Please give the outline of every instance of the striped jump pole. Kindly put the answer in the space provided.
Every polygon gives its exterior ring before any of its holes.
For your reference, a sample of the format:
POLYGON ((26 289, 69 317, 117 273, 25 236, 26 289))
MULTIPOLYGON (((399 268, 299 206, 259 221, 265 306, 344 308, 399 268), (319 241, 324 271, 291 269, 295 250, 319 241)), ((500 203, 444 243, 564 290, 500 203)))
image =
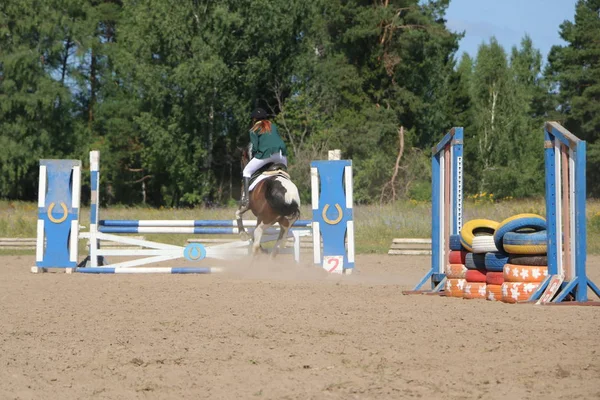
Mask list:
POLYGON ((91 274, 209 274, 223 271, 219 268, 205 268, 183 267, 170 268, 162 267, 157 267, 153 268, 151 267, 128 269, 130 268, 100 267, 95 268, 83 267, 77 269, 77 272, 91 274))
MULTIPOLYGON (((128 226, 100 226, 98 230, 99 232, 108 233, 126 233, 133 234, 137 233, 154 234, 223 234, 239 234, 239 229, 236 227, 196 227, 146 226, 142 227, 128 226)), ((264 231, 267 234, 277 234, 280 230, 271 228, 264 231)), ((248 231, 251 233, 254 229, 248 227, 248 231)))
MULTIPOLYGON (((120 227, 237 227, 237 220, 102 220, 98 222, 100 226, 105 227, 115 226, 120 227)), ((311 220, 298 220, 293 225, 293 227, 309 227, 313 224, 311 220)), ((244 227, 256 226, 256 220, 243 220, 244 227)))
POLYGON ((586 142, 578 138, 558 123, 550 121, 544 127, 546 211, 547 227, 547 244, 548 276, 531 296, 530 301, 537 300, 537 304, 588 304, 588 287, 600 298, 600 289, 587 277, 586 268, 587 249, 586 206, 586 142))
POLYGON ((453 127, 437 145, 432 148, 432 207, 431 268, 427 273, 412 290, 403 292, 404 294, 423 293, 437 293, 443 289, 446 277, 444 272, 449 256, 449 239, 451 235, 459 234, 462 227, 463 213, 463 127, 453 127), (429 280, 431 284, 431 290, 420 290, 429 280))

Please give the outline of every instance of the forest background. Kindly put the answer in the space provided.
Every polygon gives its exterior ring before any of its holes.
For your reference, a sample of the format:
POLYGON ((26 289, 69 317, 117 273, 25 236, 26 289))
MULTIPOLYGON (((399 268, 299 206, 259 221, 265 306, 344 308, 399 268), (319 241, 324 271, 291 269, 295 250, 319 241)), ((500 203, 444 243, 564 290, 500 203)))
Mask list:
POLYGON ((101 150, 103 203, 175 207, 232 205, 240 198, 240 148, 247 145, 250 110, 259 105, 272 113, 289 148, 290 172, 306 204, 310 196, 309 161, 327 158, 327 149, 341 149, 344 158, 353 159, 356 204, 376 204, 404 200, 429 201, 431 196, 431 147, 452 127, 465 127, 464 185, 466 194, 493 200, 543 197, 543 122, 555 119, 588 144, 588 196, 600 197, 600 100, 600 0, 578 0, 574 19, 556 27, 566 45, 551 48, 546 61, 527 35, 518 46, 506 50, 493 38, 480 46, 476 55, 456 58, 461 32, 451 32, 444 17, 451 0, 176 0, 3 0, 0 4, 0 199, 33 201, 37 196, 39 158, 80 158, 87 167, 88 150, 101 150))

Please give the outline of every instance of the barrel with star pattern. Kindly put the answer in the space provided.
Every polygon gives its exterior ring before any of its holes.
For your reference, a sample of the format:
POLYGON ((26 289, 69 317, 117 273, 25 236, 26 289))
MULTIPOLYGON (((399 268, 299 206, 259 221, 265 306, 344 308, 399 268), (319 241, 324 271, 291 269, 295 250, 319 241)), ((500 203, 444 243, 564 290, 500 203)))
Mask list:
POLYGON ((466 281, 465 279, 446 279, 445 291, 447 296, 452 297, 462 297, 466 281))
POLYGON ((537 289, 540 284, 533 282, 504 282, 502 285, 502 301, 506 303, 515 303, 529 300, 533 292, 537 289))
POLYGON ((548 271, 547 266, 535 266, 517 265, 506 263, 503 269, 503 276, 505 282, 523 282, 527 283, 532 282, 538 283, 543 281, 547 277, 548 271))
POLYGON ((466 299, 486 299, 486 282, 470 282, 466 281, 462 297, 466 299))

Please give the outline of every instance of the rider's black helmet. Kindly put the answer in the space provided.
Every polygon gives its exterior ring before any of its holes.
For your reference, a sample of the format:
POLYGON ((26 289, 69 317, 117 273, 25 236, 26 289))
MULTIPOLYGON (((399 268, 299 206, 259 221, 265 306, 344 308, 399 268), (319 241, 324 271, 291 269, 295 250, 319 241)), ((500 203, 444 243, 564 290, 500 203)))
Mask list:
POLYGON ((265 110, 261 108, 257 108, 252 112, 251 117, 252 118, 256 120, 263 120, 268 118, 267 114, 265 110))

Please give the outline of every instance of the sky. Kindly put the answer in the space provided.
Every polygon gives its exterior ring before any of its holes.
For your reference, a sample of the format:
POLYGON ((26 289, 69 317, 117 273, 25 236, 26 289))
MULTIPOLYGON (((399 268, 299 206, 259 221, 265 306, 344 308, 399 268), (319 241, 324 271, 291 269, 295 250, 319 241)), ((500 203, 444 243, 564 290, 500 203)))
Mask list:
POLYGON ((489 43, 490 37, 495 36, 498 42, 504 47, 506 52, 510 53, 512 46, 520 46, 520 41, 526 33, 530 35, 534 47, 541 51, 543 64, 546 65, 548 52, 553 45, 565 45, 559 34, 559 25, 566 20, 573 21, 574 17, 576 0, 451 0, 450 5, 446 13, 447 26, 454 32, 465 31, 465 37, 459 42, 460 46, 456 56, 458 61, 465 51, 474 58, 477 53, 477 49, 482 42, 489 43))

